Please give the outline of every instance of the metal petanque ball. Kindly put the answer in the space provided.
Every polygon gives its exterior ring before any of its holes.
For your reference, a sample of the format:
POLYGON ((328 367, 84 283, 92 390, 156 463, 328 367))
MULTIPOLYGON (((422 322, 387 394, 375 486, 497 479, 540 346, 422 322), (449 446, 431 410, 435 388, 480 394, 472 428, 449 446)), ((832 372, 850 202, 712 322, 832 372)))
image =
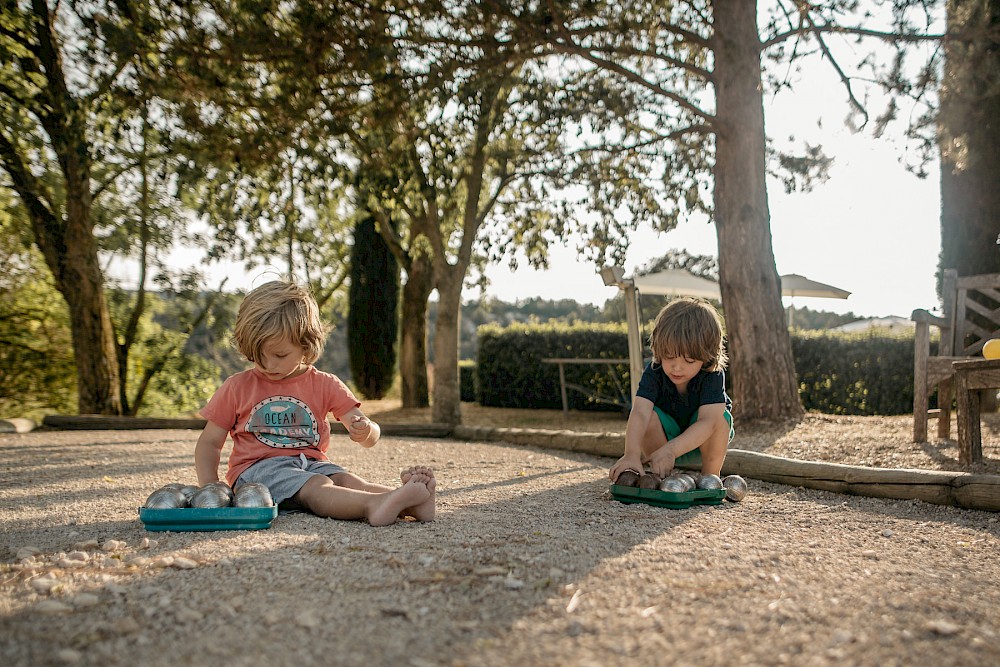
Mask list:
POLYGON ((694 477, 686 473, 679 473, 675 475, 679 479, 683 481, 686 486, 685 491, 690 491, 696 489, 696 481, 694 477))
POLYGON ((723 488, 722 480, 718 475, 712 474, 703 474, 698 477, 696 484, 697 489, 706 490, 717 490, 723 488))
POLYGON ((640 474, 632 470, 625 470, 620 473, 616 479, 615 484, 623 486, 634 487, 638 486, 640 474))
POLYGON ((195 485, 183 485, 179 490, 183 493, 189 502, 191 497, 197 492, 199 487, 195 485))
POLYGON ((729 475, 722 479, 723 486, 726 490, 726 499, 733 502, 739 502, 748 494, 748 484, 740 475, 729 475))
POLYGON ((665 478, 659 487, 661 491, 669 492, 682 493, 690 490, 684 480, 677 476, 672 475, 665 478))
POLYGON ((234 494, 233 505, 236 507, 270 507, 274 504, 273 499, 267 486, 259 483, 252 482, 241 485, 234 494))
POLYGON ((658 489, 660 485, 661 481, 660 477, 653 473, 648 472, 639 477, 638 487, 644 489, 658 489))
POLYGON ((146 500, 144 506, 149 509, 173 509, 187 507, 188 501, 186 497, 180 489, 170 486, 166 486, 158 489, 151 493, 146 500))
POLYGON ((232 497, 232 493, 228 488, 216 483, 211 483, 203 486, 192 496, 189 502, 190 506, 196 508, 219 508, 231 506, 232 497))
POLYGON ((233 489, 224 481, 215 481, 205 484, 203 488, 206 487, 211 487, 216 488, 227 495, 230 503, 232 502, 234 495, 233 489))

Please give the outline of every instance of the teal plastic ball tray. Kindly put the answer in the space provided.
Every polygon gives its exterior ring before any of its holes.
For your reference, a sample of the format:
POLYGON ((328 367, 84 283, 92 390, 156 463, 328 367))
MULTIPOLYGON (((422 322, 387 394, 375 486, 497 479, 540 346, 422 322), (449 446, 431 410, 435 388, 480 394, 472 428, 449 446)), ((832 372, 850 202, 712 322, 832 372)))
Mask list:
POLYGON ((147 531, 172 531, 177 532, 198 531, 245 530, 260 530, 269 528, 279 512, 277 506, 265 507, 182 508, 160 509, 139 507, 139 516, 147 531))
POLYGON ((719 505, 725 499, 726 489, 719 489, 695 490, 684 492, 668 492, 657 489, 646 489, 612 484, 610 488, 612 497, 619 502, 630 504, 635 503, 640 503, 673 509, 685 509, 697 505, 719 505))

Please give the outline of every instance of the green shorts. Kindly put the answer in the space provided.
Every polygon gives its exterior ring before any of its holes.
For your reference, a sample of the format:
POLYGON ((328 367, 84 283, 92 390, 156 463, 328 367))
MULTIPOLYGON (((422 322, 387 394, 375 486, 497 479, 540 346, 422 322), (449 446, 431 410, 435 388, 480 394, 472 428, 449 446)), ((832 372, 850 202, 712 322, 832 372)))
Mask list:
MULTIPOLYGON (((685 429, 681 428, 674 418, 658 407, 654 406, 654 410, 658 417, 668 440, 672 440, 681 434, 685 429)), ((733 422, 731 413, 727 410, 723 413, 730 426, 729 443, 733 440, 735 433, 732 424, 733 422)), ((692 417, 691 424, 697 420, 697 410, 692 417)))

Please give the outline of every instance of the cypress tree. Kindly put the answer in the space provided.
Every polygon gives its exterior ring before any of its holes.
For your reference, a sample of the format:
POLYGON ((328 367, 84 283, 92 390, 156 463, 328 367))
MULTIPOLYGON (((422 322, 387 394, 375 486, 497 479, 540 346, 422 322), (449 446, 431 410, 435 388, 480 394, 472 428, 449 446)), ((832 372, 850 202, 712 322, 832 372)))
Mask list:
POLYGON ((397 309, 400 285, 400 273, 397 261, 375 227, 374 218, 365 215, 354 228, 354 241, 350 257, 349 309, 347 319, 347 337, 352 377, 357 389, 365 399, 381 399, 386 395, 392 384, 395 370, 398 327, 397 309))

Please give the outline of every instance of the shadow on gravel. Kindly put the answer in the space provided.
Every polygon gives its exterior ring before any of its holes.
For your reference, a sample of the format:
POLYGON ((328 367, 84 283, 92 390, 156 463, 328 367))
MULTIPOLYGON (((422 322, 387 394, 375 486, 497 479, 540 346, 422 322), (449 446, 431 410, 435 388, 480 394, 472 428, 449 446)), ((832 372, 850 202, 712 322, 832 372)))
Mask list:
MULTIPOLYGON (((17 547, 41 538, 43 551, 37 571, 4 569, 0 636, 13 638, 0 652, 4 665, 64 664, 75 654, 83 664, 169 666, 188 664, 423 665, 463 663, 481 646, 493 646, 551 608, 566 616, 564 633, 578 632, 567 610, 594 585, 625 603, 643 591, 616 589, 615 572, 645 568, 675 573, 666 585, 681 589, 690 583, 676 564, 710 563, 726 539, 724 531, 693 529, 688 522, 723 526, 729 512, 735 526, 750 511, 766 516, 776 526, 790 526, 841 511, 842 495, 751 482, 760 504, 700 506, 679 510, 618 503, 609 497, 605 458, 517 447, 544 460, 521 475, 442 487, 438 519, 432 523, 401 522, 382 529, 298 513, 280 515, 269 530, 196 533, 155 533, 145 531, 138 519, 135 498, 152 490, 146 483, 187 480, 191 473, 190 453, 175 463, 173 454, 155 462, 114 461, 114 466, 71 466, 60 478, 89 479, 94 493, 59 495, 59 475, 49 484, 22 494, 33 469, 61 461, 38 462, 31 446, 29 461, 0 454, 0 463, 11 478, 0 491, 0 510, 6 518, 29 507, 48 510, 57 498, 60 509, 32 519, 5 520, 0 528, 6 563, 12 563, 17 547), (57 613, 39 611, 28 580, 55 572, 54 555, 86 539, 126 541, 120 567, 97 567, 104 555, 95 553, 87 566, 57 572, 65 589, 50 595, 69 607, 57 613), (131 495, 101 486, 106 475, 132 476, 131 495), (60 522, 61 512, 74 517, 72 526, 60 522), (669 553, 653 548, 668 538, 669 553), (803 501, 771 504, 769 497, 803 501), (144 537, 158 543, 142 551, 144 537)), ((934 520, 997 533, 985 513, 934 507, 934 520)), ((866 500, 864 507, 845 511, 845 530, 853 513, 906 519, 909 501, 866 500)), ((423 452, 445 457, 458 449, 483 443, 422 444, 423 452)), ((719 594, 727 592, 728 574, 720 569, 707 574, 719 594)), ((489 457, 508 445, 484 444, 489 457)))

